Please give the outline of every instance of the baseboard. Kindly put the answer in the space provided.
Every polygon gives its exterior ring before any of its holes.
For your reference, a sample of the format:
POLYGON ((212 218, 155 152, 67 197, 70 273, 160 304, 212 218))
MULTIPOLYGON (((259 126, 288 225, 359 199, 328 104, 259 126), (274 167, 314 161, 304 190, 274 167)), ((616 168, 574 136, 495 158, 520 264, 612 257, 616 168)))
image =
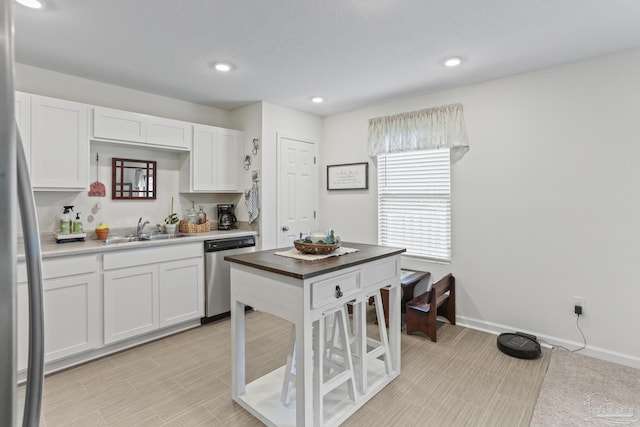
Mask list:
MULTIPOLYGON (((558 337, 541 334, 537 332, 515 327, 511 327, 491 322, 484 321, 463 316, 456 315, 456 324, 462 326, 496 335, 506 332, 512 332, 517 331, 535 335, 538 339, 543 340, 552 345, 559 346, 572 350, 582 347, 582 342, 569 341, 558 337)), ((580 354, 611 362, 631 367, 640 369, 640 358, 594 346, 587 344, 586 348, 577 352, 580 354)), ((543 341, 542 345, 548 347, 543 341)))

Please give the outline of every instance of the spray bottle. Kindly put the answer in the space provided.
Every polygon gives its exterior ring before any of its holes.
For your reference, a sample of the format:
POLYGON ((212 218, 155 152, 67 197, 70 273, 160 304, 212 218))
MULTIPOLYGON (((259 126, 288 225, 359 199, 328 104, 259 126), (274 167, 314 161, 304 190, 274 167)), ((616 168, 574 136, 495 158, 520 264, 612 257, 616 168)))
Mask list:
POLYGON ((64 206, 64 210, 62 215, 60 217, 60 234, 70 234, 71 232, 71 221, 69 213, 73 211, 73 206, 64 206))

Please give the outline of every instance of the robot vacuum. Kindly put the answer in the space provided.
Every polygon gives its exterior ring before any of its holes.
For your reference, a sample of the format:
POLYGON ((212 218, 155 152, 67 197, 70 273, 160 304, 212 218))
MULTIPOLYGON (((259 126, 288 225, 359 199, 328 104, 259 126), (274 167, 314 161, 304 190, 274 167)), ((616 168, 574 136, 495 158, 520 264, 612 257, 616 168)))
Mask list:
POLYGON ((519 332, 513 333, 504 333, 499 335, 497 339, 497 346, 499 350, 508 355, 513 357, 525 359, 537 359, 541 354, 541 348, 539 342, 535 336, 519 332))

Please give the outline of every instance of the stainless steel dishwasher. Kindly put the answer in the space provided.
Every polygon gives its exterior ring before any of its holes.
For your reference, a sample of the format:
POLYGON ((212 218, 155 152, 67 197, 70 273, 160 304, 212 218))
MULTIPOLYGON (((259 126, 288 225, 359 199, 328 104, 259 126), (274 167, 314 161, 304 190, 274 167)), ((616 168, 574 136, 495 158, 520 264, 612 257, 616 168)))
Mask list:
POLYGON ((211 240, 204 241, 205 263, 205 316, 202 320, 203 324, 229 315, 230 311, 230 270, 229 263, 223 259, 225 256, 255 251, 256 240, 254 235, 239 236, 240 237, 211 240))

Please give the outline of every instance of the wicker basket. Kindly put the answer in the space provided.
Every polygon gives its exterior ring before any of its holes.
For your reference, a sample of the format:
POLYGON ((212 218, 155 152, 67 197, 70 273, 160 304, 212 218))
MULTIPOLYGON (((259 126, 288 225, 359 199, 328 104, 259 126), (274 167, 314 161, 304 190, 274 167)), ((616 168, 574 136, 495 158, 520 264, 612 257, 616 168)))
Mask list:
POLYGON ((185 220, 181 220, 179 224, 179 232, 184 233, 191 233, 210 232, 211 224, 209 220, 202 224, 197 225, 185 220))
POLYGON ((300 240, 295 240, 294 243, 296 249, 301 252, 308 254, 312 254, 321 255, 330 253, 334 251, 340 247, 340 244, 319 244, 305 243, 300 240))

